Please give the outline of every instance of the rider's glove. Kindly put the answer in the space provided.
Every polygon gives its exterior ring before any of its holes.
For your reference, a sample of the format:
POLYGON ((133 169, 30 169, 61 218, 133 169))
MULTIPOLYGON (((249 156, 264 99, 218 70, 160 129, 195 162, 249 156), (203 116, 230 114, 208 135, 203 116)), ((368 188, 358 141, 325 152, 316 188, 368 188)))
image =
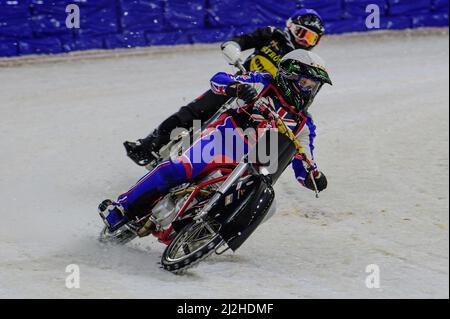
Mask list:
POLYGON ((233 83, 228 86, 226 90, 226 95, 232 97, 236 97, 242 100, 247 104, 254 102, 258 95, 258 93, 256 89, 252 86, 248 84, 238 83, 233 83))
POLYGON ((221 45, 222 52, 225 59, 230 65, 235 65, 239 62, 241 62, 241 48, 239 44, 233 41, 229 41, 224 43, 221 45))
POLYGON ((266 98, 262 98, 255 103, 254 108, 260 112, 265 118, 272 121, 276 119, 275 118, 271 111, 270 112, 269 102, 266 98))
POLYGON ((304 183, 305 187, 311 190, 315 190, 313 181, 312 180, 311 175, 313 175, 317 188, 318 191, 320 192, 326 189, 328 184, 326 176, 321 172, 319 171, 314 171, 313 174, 308 174, 308 175, 304 183))

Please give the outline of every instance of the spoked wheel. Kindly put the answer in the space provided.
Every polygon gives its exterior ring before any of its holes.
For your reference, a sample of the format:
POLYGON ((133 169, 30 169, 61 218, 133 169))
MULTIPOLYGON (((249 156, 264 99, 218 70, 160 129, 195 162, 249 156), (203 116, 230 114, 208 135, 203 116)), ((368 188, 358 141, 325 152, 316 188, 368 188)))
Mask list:
POLYGON ((223 244, 223 241, 221 237, 218 233, 220 226, 219 224, 211 220, 197 223, 195 222, 187 226, 181 231, 179 233, 163 253, 161 262, 164 269, 174 273, 179 274, 196 265, 207 257, 223 244))
POLYGON ((130 228, 129 226, 125 225, 124 226, 117 230, 113 232, 110 232, 108 228, 105 226, 100 233, 99 237, 99 241, 104 244, 124 245, 136 238, 137 236, 130 228))

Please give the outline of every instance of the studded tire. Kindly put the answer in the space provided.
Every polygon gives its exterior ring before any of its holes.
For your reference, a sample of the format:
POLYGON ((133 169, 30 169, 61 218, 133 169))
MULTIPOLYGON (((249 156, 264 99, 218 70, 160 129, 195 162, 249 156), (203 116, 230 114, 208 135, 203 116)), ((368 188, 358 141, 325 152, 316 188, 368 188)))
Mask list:
POLYGON ((195 222, 188 225, 180 231, 171 243, 165 250, 162 256, 161 261, 162 267, 166 270, 176 274, 182 274, 188 269, 197 265, 209 256, 223 244, 223 241, 220 235, 216 233, 219 225, 209 222, 195 223, 195 222), (199 237, 202 236, 203 231, 203 240, 199 242, 199 237), (208 235, 205 231, 209 231, 208 235), (182 250, 180 254, 178 253, 182 250))
POLYGON ((123 227, 120 229, 114 232, 110 232, 109 229, 105 226, 100 233, 98 239, 100 243, 105 244, 120 245, 124 245, 130 242, 137 237, 137 235, 129 229, 125 227, 123 227))

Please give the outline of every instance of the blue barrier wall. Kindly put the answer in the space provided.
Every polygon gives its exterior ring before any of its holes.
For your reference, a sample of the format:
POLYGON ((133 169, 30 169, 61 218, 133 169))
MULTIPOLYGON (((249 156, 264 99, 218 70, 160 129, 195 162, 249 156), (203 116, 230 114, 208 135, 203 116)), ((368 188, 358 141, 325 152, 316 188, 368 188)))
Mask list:
POLYGON ((267 25, 284 26, 286 18, 297 8, 304 6, 316 9, 323 17, 326 22, 328 34, 368 31, 365 22, 367 15, 366 10, 367 4, 378 4, 381 10, 381 29, 397 29, 448 26, 449 0, 0 0, 0 57, 7 57, 31 54, 54 54, 79 50, 123 48, 156 45, 170 45, 196 43, 210 43, 222 41, 236 34, 252 31, 255 27, 267 25), (66 7, 70 4, 77 4, 81 12, 81 29, 67 29, 66 24, 66 7))

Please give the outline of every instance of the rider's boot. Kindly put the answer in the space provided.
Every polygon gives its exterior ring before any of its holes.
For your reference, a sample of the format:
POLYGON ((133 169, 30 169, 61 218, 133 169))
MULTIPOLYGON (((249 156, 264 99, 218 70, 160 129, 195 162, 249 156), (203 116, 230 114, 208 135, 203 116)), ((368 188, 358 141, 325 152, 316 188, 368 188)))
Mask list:
POLYGON ((126 150, 128 156, 137 164, 141 166, 145 166, 153 161, 158 159, 158 153, 161 148, 170 141, 170 135, 168 135, 163 131, 156 129, 153 133, 146 137, 135 142, 131 142, 127 141, 123 143, 126 150))
POLYGON ((99 212, 108 228, 112 233, 127 223, 129 219, 126 215, 124 208, 119 204, 115 203, 110 200, 104 200, 99 206, 99 212))
POLYGON ((137 164, 141 166, 145 166, 157 159, 159 150, 170 141, 170 136, 173 130, 177 128, 181 128, 190 129, 193 124, 193 120, 198 120, 205 121, 211 118, 229 98, 215 94, 210 90, 194 101, 185 106, 181 107, 179 111, 168 118, 151 134, 145 138, 134 142, 125 141, 124 145, 128 156, 137 164))

